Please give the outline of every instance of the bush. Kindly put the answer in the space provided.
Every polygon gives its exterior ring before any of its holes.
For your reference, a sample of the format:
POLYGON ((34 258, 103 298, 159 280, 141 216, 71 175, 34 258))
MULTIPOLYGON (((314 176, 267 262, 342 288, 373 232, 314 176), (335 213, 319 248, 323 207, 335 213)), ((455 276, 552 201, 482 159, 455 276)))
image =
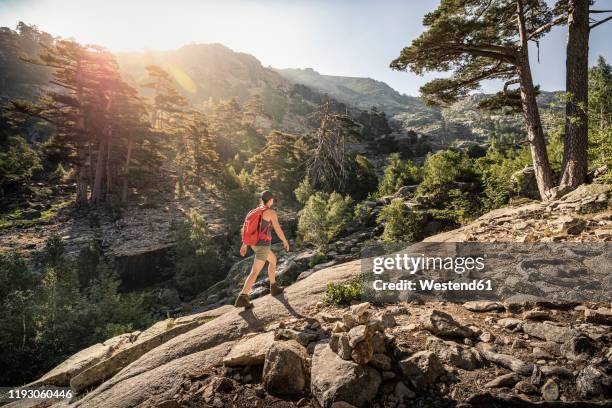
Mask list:
POLYGON ((293 191, 297 201, 301 204, 305 204, 308 200, 316 191, 312 186, 310 181, 308 177, 305 177, 299 184, 297 188, 293 191))
POLYGON ((390 195, 396 193, 399 188, 403 186, 418 184, 420 180, 420 169, 410 161, 402 161, 396 152, 388 157, 387 165, 384 170, 383 178, 380 183, 378 189, 378 195, 381 196, 390 195))
POLYGON ((326 255, 322 252, 317 252, 310 260, 308 266, 309 264, 309 268, 313 268, 315 266, 323 262, 327 259, 326 255))
POLYGON ((514 188, 511 179, 512 174, 522 169, 531 162, 529 150, 525 148, 520 150, 509 149, 505 150, 490 149, 485 156, 476 160, 475 165, 476 170, 479 174, 484 187, 484 194, 482 198, 482 205, 484 210, 488 210, 499 208, 508 203, 509 199, 515 194, 514 188))
POLYGON ((250 175, 244 168, 238 175, 232 166, 227 166, 225 173, 225 180, 226 190, 225 194, 223 215, 230 229, 236 229, 240 227, 248 211, 257 206, 257 188, 250 175))
POLYGON ((359 225, 364 226, 368 226, 373 220, 374 216, 373 208, 361 202, 356 205, 354 209, 354 219, 359 225))
POLYGON ((177 243, 175 247, 175 275, 174 279, 177 287, 181 294, 188 296, 193 296, 205 289, 222 278, 219 273, 220 269, 220 260, 213 244, 210 232, 203 217, 194 210, 192 210, 177 231, 177 243))
POLYGON ((418 189, 422 192, 430 192, 439 190, 440 188, 453 182, 460 181, 465 182, 476 181, 477 177, 473 170, 473 164, 464 152, 445 150, 427 156, 423 168, 423 181, 418 189))
POLYGON ((37 152, 31 148, 25 139, 19 136, 10 136, 5 146, 0 145, 0 191, 6 186, 24 181, 30 178, 34 171, 43 169, 37 152))
POLYGON ((363 295, 363 280, 361 276, 344 283, 329 282, 326 287, 326 291, 324 299, 325 303, 338 305, 339 306, 345 306, 350 305, 351 302, 355 300, 360 301, 363 295))
POLYGON ((385 206, 378 216, 377 221, 385 223, 384 231, 382 237, 383 241, 391 242, 412 241, 417 241, 421 238, 422 232, 423 214, 410 211, 405 206, 403 201, 398 199, 392 201, 390 205, 385 206))
POLYGON ((348 185, 346 192, 356 200, 360 200, 366 198, 370 192, 377 190, 378 181, 373 164, 364 156, 360 155, 356 155, 352 164, 353 169, 349 178, 348 185))
POLYGON ((335 192, 329 194, 322 192, 317 192, 309 198, 304 207, 299 213, 298 230, 298 236, 303 242, 312 244, 318 248, 325 248, 329 242, 336 238, 346 225, 352 218, 350 210, 352 203, 351 198, 347 196, 343 198, 341 195, 335 192))

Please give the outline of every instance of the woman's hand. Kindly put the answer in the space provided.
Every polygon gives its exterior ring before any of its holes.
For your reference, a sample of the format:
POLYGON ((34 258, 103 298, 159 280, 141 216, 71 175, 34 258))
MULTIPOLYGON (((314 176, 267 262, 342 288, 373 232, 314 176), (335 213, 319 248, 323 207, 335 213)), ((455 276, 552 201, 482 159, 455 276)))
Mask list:
POLYGON ((289 244, 287 240, 284 240, 283 242, 283 246, 286 252, 290 251, 289 250, 289 244))
POLYGON ((243 258, 246 255, 247 251, 247 246, 244 244, 243 243, 240 249, 240 254, 243 258))

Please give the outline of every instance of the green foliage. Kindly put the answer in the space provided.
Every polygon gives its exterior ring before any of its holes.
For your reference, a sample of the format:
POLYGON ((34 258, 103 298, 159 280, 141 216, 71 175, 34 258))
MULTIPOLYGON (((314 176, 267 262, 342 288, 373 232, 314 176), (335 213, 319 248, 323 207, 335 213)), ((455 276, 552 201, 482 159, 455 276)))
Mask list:
POLYGON ((187 296, 193 296, 221 279, 220 270, 220 260, 212 241, 212 237, 203 217, 193 209, 187 216, 183 224, 178 227, 177 234, 177 243, 175 247, 175 274, 174 278, 177 288, 183 294, 187 296))
POLYGON ((377 221, 386 223, 385 225, 382 237, 383 241, 392 242, 412 241, 412 242, 420 240, 422 232, 422 225, 424 217, 422 213, 410 211, 408 210, 402 200, 397 199, 392 201, 389 205, 385 206, 378 216, 377 221))
POLYGON ((20 183, 29 179, 34 171, 42 169, 41 162, 37 152, 29 146, 29 144, 20 136, 13 136, 8 138, 6 143, 0 145, 0 190, 12 184, 20 183))
POLYGON ((359 225, 363 226, 367 226, 373 218, 373 208, 370 206, 362 202, 360 202, 355 206, 354 211, 354 219, 359 225))
POLYGON ((473 171, 471 162, 468 156, 463 152, 444 150, 427 156, 423 168, 423 181, 418 189, 423 192, 430 192, 456 181, 473 181, 476 177, 473 171))
POLYGON ((231 230, 241 226, 245 216, 249 210, 256 207, 258 203, 257 198, 257 187, 249 173, 243 168, 238 175, 231 164, 225 168, 224 177, 225 192, 224 203, 223 216, 231 230))
POLYGON ((356 200, 364 199, 371 192, 375 191, 379 182, 373 165, 365 156, 357 154, 353 159, 351 165, 352 168, 346 190, 344 191, 356 200))
POLYGON ((323 262, 327 259, 326 255, 322 252, 318 251, 320 252, 316 252, 314 256, 309 260, 309 268, 312 268, 318 264, 322 263, 323 262))
POLYGON ((36 258, 36 269, 17 254, 0 253, 0 365, 4 368, 0 373, 0 384, 17 385, 30 382, 75 352, 120 333, 142 328, 151 323, 149 315, 145 312, 142 297, 134 294, 123 294, 118 291, 120 282, 112 273, 99 254, 95 273, 88 272, 86 276, 96 276, 81 290, 78 276, 87 265, 93 266, 94 262, 73 261, 66 256, 64 243, 55 235, 48 239, 44 249, 36 258))
POLYGON ((352 200, 349 196, 343 197, 339 194, 335 192, 329 194, 322 192, 317 192, 309 198, 304 207, 299 213, 298 230, 298 236, 303 242, 312 244, 318 248, 324 248, 330 242, 337 237, 352 217, 350 209, 352 204, 352 200))
POLYGON ((395 194, 400 187, 410 185, 418 184, 420 180, 420 169, 410 161, 402 161, 398 153, 394 153, 389 156, 387 160, 387 164, 384 170, 383 178, 380 183, 378 189, 379 196, 383 196, 395 194))
POLYGON ((316 191, 312 186, 310 181, 308 177, 304 177, 300 182, 298 186, 294 191, 295 196, 297 201, 301 204, 305 204, 308 200, 316 191))
POLYGON ((512 149, 501 150, 497 149, 490 149, 484 157, 475 160, 475 167, 481 178, 484 188, 482 201, 484 209, 487 210, 498 208, 506 204, 515 193, 515 187, 510 177, 516 172, 522 169, 527 165, 531 164, 531 159, 529 151, 525 148, 520 150, 512 149))
POLYGON ((267 141, 263 150, 259 153, 253 156, 248 162, 254 166, 252 173, 260 188, 265 189, 270 189, 281 197, 292 200, 294 191, 297 187, 299 182, 304 176, 304 166, 306 159, 306 153, 307 149, 301 139, 293 135, 276 131, 272 131, 267 137, 267 141))
POLYGON ((608 64, 604 58, 600 56, 597 61, 596 65, 589 69, 589 160, 595 168, 603 165, 607 165, 608 171, 604 177, 607 182, 612 182, 612 67, 608 64))
POLYGON ((341 282, 338 283, 334 282, 329 282, 326 287, 326 291, 324 299, 324 303, 333 304, 339 306, 345 306, 350 305, 352 301, 360 301, 363 294, 363 278, 360 276, 345 283, 341 282))

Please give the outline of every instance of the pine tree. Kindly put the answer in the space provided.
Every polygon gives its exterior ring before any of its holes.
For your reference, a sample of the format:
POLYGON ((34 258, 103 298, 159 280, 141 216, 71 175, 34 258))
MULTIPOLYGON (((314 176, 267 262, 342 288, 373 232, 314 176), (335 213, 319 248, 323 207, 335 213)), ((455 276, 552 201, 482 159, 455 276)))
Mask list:
POLYGON ((510 84, 519 84, 521 105, 527 126, 532 158, 541 197, 547 200, 554 185, 536 98, 537 89, 533 83, 529 61, 528 41, 537 41, 550 30, 553 15, 543 0, 502 0, 493 2, 486 0, 443 0, 436 10, 426 15, 423 22, 427 30, 400 52, 400 56, 391 63, 391 68, 399 70, 410 70, 418 74, 428 71, 454 71, 450 78, 433 80, 420 88, 423 96, 429 103, 449 103, 478 88, 482 81, 490 79, 505 80, 504 93, 508 93, 510 84))
POLYGON ((587 153, 589 132, 588 105, 589 98, 588 75, 588 55, 590 31, 594 28, 610 20, 612 15, 597 22, 591 19, 590 14, 611 13, 612 10, 598 10, 588 8, 595 2, 588 0, 561 0, 556 3, 557 21, 567 20, 568 32, 566 52, 566 113, 563 158, 560 183, 561 188, 565 191, 576 187, 585 181, 588 167, 587 153))
POLYGON ((266 137, 267 141, 264 149, 249 160, 249 163, 253 165, 253 176, 262 189, 269 188, 279 193, 285 198, 292 199, 293 193, 298 184, 305 174, 305 163, 307 155, 307 148, 301 139, 294 135, 284 133, 277 131, 273 131, 266 137))

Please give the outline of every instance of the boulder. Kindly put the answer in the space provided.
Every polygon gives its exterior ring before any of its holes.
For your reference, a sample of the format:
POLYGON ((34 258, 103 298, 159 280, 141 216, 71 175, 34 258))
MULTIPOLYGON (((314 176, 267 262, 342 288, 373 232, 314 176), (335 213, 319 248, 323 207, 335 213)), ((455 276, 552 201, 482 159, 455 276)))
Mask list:
POLYGON ((588 323, 598 324, 612 326, 612 311, 597 310, 585 309, 584 313, 585 317, 585 321, 588 323))
POLYGON ((591 358, 595 352, 597 347, 594 341, 590 337, 581 334, 573 337, 561 345, 560 349, 560 353, 568 359, 576 361, 585 361, 591 358))
POLYGON ((269 394, 279 397, 286 396, 298 396, 302 394, 307 383, 307 363, 308 355, 306 349, 300 344, 294 340, 288 341, 278 341, 273 343, 268 349, 265 356, 265 361, 263 369, 262 380, 264 387, 269 394))
POLYGON ((206 320, 199 319, 185 320, 183 324, 178 324, 176 319, 167 319, 153 325, 138 336, 137 340, 111 356, 96 363, 72 378, 70 382, 70 386, 74 392, 78 393, 111 377, 148 352, 166 342, 203 324, 206 320))
POLYGON ((590 365, 581 370, 576 379, 576 387, 581 397, 585 398, 592 397, 605 397, 612 394, 612 377, 606 374, 593 365, 590 365))
POLYGON ((527 381, 523 380, 516 383, 515 387, 514 387, 517 392, 528 395, 533 395, 538 393, 538 389, 532 384, 527 381))
POLYGON ((353 315, 356 319, 357 318, 363 315, 368 311, 370 307, 370 303, 369 302, 365 302, 360 304, 354 305, 350 307, 350 311, 353 315))
POLYGON ((442 364, 436 355, 430 351, 421 351, 414 354, 410 357, 399 362, 399 366, 403 375, 410 380, 415 388, 422 388, 436 383, 440 377, 446 374, 446 372, 442 364))
POLYGON ((351 354, 351 358, 357 363, 361 365, 365 365, 370 362, 373 356, 374 352, 373 348, 369 340, 364 340, 357 343, 352 349, 351 354))
POLYGON ((550 320, 550 315, 547 311, 537 310, 529 310, 531 311, 526 311, 523 315, 523 319, 528 320, 550 320))
POLYGON ((347 333, 342 333, 339 335, 338 342, 338 348, 337 353, 339 357, 345 360, 350 360, 351 358, 351 348, 349 344, 349 337, 347 333))
POLYGON ((113 348, 99 343, 78 352, 48 372, 39 379, 27 385, 29 387, 36 387, 46 385, 68 386, 72 378, 101 361, 108 357, 113 348))
POLYGON ((358 407, 368 407, 376 394, 381 382, 381 377, 377 370, 368 366, 362 366, 351 361, 343 360, 325 344, 321 343, 316 346, 312 358, 311 381, 311 392, 319 404, 324 408, 330 408, 335 402, 342 401, 358 407))
POLYGON ((426 345, 427 349, 435 354, 443 362, 452 366, 466 370, 472 370, 481 366, 483 362, 478 352, 472 347, 462 345, 449 341, 445 341, 436 337, 431 336, 427 338, 426 345))
POLYGON ((522 321, 522 320, 515 318, 502 318, 497 321, 497 324, 503 327, 508 329, 512 329, 518 326, 522 321))
POLYGON ((275 331, 275 339, 291 339, 295 340, 303 346, 307 346, 310 342, 318 340, 318 334, 313 332, 298 331, 291 329, 284 329, 282 328, 275 331))
POLYGON ((558 400, 560 395, 559 391, 559 387, 557 383, 553 379, 549 379, 542 387, 540 391, 544 400, 549 401, 554 401, 558 400))
POLYGON ((477 312, 503 311, 506 309, 503 304, 499 302, 491 301, 479 300, 481 301, 470 301, 463 303, 463 307, 470 311, 477 312))
POLYGON ((521 378, 518 374, 514 373, 509 373, 504 375, 499 376, 485 384, 485 388, 501 388, 505 387, 510 388, 515 386, 515 384, 519 382, 521 378))
POLYGON ((223 364, 227 366, 240 366, 259 365, 264 363, 266 354, 269 348, 274 342, 274 332, 270 331, 252 336, 238 342, 223 359, 223 364))
POLYGON ((415 398, 416 396, 415 392, 409 388, 401 381, 396 384, 394 391, 394 395, 399 401, 401 403, 405 402, 406 400, 415 398))
POLYGON ((364 340, 368 334, 367 326, 363 325, 359 325, 354 327, 348 332, 349 340, 349 345, 354 348, 356 344, 364 340))
POLYGON ((374 353, 370 362, 370 363, 377 368, 381 370, 390 370, 391 368, 392 361, 390 357, 385 354, 381 353, 374 353))
POLYGON ((436 335, 448 337, 473 337, 475 333, 468 327, 462 325, 457 322, 447 313, 435 309, 424 315, 421 320, 424 328, 436 335))
POLYGON ((558 233, 565 233, 571 235, 578 235, 583 231, 587 224, 585 220, 567 215, 565 215, 557 218, 550 222, 549 221, 549 226, 553 232, 558 233))
POLYGON ((553 341, 559 343, 563 343, 580 334, 577 330, 564 326, 560 326, 547 322, 525 322, 522 327, 523 331, 527 334, 534 337, 549 341, 553 341))

